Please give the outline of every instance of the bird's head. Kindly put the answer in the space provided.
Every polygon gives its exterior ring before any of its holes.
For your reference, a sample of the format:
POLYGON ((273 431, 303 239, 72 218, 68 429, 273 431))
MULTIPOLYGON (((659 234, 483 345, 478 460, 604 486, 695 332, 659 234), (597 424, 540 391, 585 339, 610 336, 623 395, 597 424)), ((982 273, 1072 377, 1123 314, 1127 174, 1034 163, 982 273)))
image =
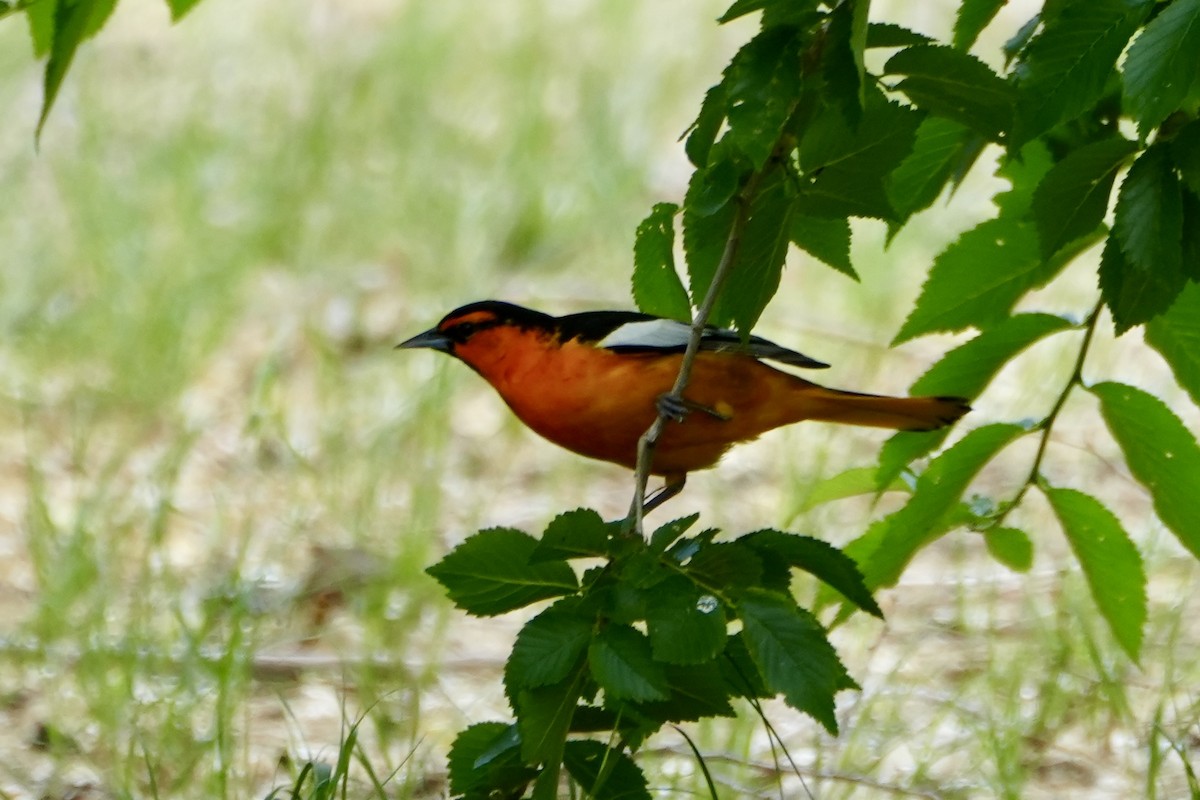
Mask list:
POLYGON ((398 349, 428 348, 451 354, 478 370, 484 370, 490 362, 502 356, 513 339, 534 334, 542 336, 553 333, 555 318, 545 314, 510 303, 488 300, 465 305, 447 314, 436 326, 397 345, 398 349))

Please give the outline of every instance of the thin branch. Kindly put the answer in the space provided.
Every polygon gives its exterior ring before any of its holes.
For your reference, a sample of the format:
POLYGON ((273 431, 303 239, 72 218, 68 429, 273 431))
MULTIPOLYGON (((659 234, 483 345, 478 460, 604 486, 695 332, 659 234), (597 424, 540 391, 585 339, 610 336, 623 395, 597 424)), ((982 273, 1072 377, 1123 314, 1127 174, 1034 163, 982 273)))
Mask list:
MULTIPOLYGON (((753 174, 736 198, 737 207, 722 255, 707 291, 692 321, 691 333, 676 380, 669 395, 680 399, 687 386, 705 329, 719 293, 729 274, 740 250, 743 235, 748 217, 748 209, 756 193, 762 170, 753 174)), ((629 516, 633 521, 633 531, 639 536, 643 536, 644 503, 654 452, 668 420, 661 409, 656 419, 639 440, 635 490, 629 516)))
POLYGON ((1030 488, 1036 484, 1041 472, 1041 466, 1046 453, 1053 426, 1067 399, 1075 387, 1082 385, 1082 369, 1093 339, 1103 302, 1099 301, 1090 314, 1085 324, 1085 333, 1071 375, 1048 415, 1038 426, 1041 430, 1039 445, 1026 480, 1013 498, 1000 513, 989 522, 987 529, 1000 527, 1011 511, 1018 506, 1030 488))

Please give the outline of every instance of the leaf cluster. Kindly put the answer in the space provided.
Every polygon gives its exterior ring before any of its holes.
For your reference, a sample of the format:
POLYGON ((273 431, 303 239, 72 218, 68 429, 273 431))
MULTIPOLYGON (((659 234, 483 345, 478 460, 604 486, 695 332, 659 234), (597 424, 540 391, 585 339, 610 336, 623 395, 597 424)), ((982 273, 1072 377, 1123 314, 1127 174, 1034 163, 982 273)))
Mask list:
POLYGON ((874 615, 882 615, 852 559, 819 539, 773 530, 756 531, 729 541, 716 541, 717 530, 693 531, 699 515, 668 522, 646 539, 631 535, 626 520, 607 523, 593 510, 579 509, 556 517, 538 539, 517 529, 499 528, 477 532, 427 571, 442 584, 457 606, 473 616, 490 617, 546 600, 554 600, 521 628, 505 668, 504 684, 516 721, 477 723, 458 735, 450 756, 451 790, 466 798, 509 796, 557 797, 562 770, 591 797, 649 797, 645 779, 631 757, 647 738, 665 725, 733 714, 734 700, 782 696, 789 705, 811 716, 836 733, 835 693, 855 686, 814 615, 797 604, 791 590, 792 570, 808 572, 850 603, 874 615))

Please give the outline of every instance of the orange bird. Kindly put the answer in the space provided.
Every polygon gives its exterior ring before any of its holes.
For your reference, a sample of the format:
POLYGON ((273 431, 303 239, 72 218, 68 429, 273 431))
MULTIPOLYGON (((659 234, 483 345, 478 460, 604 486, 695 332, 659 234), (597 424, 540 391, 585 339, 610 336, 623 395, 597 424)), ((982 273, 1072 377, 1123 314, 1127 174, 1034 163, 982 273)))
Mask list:
POLYGON ((658 442, 650 472, 665 477, 665 488, 645 506, 649 510, 680 491, 690 471, 713 467, 728 449, 780 426, 811 420, 925 432, 950 425, 971 409, 960 397, 889 397, 826 388, 763 363, 763 359, 803 368, 825 368, 826 364, 753 335, 746 342, 734 331, 712 327, 705 330, 682 403, 668 396, 678 374, 691 329, 687 324, 646 314, 623 311, 595 311, 556 317, 505 302, 483 301, 456 308, 431 329, 401 343, 397 348, 430 348, 451 354, 479 373, 528 427, 552 442, 579 454, 636 469, 638 441, 662 411, 671 418, 658 442))

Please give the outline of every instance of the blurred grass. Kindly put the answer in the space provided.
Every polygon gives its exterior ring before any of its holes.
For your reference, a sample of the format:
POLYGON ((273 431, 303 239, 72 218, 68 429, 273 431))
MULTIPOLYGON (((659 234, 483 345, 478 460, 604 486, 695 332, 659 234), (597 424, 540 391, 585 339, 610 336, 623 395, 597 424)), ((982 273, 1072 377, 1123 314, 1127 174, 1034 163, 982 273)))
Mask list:
MULTIPOLYGON (((467 722, 506 715, 497 676, 517 620, 462 621, 422 569, 478 525, 542 525, 553 512, 585 503, 618 514, 631 487, 622 471, 562 454, 520 430, 468 372, 429 356, 393 354, 390 345, 459 303, 492 295, 560 311, 626 303, 632 230, 653 200, 679 197, 688 172, 674 141, 747 28, 717 29, 722 3, 319 3, 279 6, 208 0, 176 28, 156 1, 126 0, 107 30, 81 50, 39 148, 32 147, 40 80, 20 24, 0 26, 0 167, 10 199, 0 227, 8 267, 0 277, 0 612, 0 753, 0 794, 18 797, 259 797, 347 756, 357 796, 378 796, 367 767, 397 796, 439 796, 446 743, 467 722)), ((1096 796, 1114 785, 1179 797, 1196 734, 1194 564, 1151 538, 1155 585, 1146 661, 1137 672, 1098 627, 1080 576, 1057 576, 1066 561, 1046 516, 1025 518, 1039 545, 1039 572, 1017 579, 986 562, 980 542, 960 536, 922 560, 902 589, 890 594, 889 626, 860 619, 838 631, 839 645, 865 692, 844 700, 845 734, 833 741, 781 705, 768 711, 814 792, 826 797, 873 797, 894 790, 940 797, 1096 796)), ((880 230, 856 228, 862 289, 810 262, 796 261, 763 330, 837 364, 833 381, 854 388, 902 392, 944 342, 884 348, 918 290, 922 265, 964 220, 959 208, 934 214, 879 257, 880 230)), ((735 531, 784 522, 842 543, 862 529, 872 509, 854 500, 799 512, 813 477, 869 462, 881 438, 817 426, 783 433, 731 456, 718 475, 698 476, 685 501, 735 531)), ((801 794, 795 775, 775 764, 761 723, 751 713, 735 723, 701 725, 696 739, 734 795, 801 794)), ((665 735, 647 755, 652 787, 677 793, 701 788, 683 742, 665 735)), ((1055 353, 1035 356, 980 413, 1003 417, 1037 404, 1055 353)), ((1144 509, 1140 492, 1089 448, 1073 473, 1144 509)), ((1040 301, 1067 308, 1094 287, 1068 285, 1040 301)), ((1148 519, 1134 533, 1162 535, 1148 519)))

